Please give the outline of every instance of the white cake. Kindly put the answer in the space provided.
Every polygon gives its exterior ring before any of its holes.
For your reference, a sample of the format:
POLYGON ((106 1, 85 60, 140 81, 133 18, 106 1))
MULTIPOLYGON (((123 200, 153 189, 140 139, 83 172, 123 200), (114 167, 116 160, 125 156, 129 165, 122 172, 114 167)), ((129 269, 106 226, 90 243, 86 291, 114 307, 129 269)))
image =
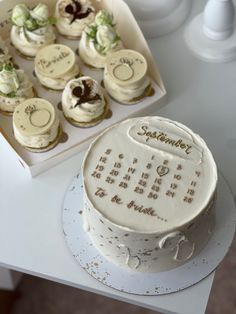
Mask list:
POLYGON ((96 247, 100 253, 118 265, 143 272, 156 272, 165 271, 180 266, 199 253, 208 241, 214 228, 214 204, 217 180, 217 168, 211 153, 203 140, 182 124, 160 117, 146 117, 127 120, 106 130, 93 141, 85 157, 83 166, 84 206, 83 215, 84 227, 96 247))
POLYGON ((44 99, 40 98, 31 98, 19 104, 14 112, 13 117, 13 129, 15 138, 19 144, 20 144, 26 149, 33 152, 43 152, 47 151, 51 149, 58 144, 61 134, 62 130, 60 124, 59 119, 53 106, 50 102, 44 99))
POLYGON ((79 66, 77 58, 73 50, 69 47, 65 45, 59 44, 53 44, 48 46, 41 49, 37 54, 35 58, 35 73, 41 84, 46 87, 55 90, 62 90, 66 87, 67 82, 79 75, 79 66))

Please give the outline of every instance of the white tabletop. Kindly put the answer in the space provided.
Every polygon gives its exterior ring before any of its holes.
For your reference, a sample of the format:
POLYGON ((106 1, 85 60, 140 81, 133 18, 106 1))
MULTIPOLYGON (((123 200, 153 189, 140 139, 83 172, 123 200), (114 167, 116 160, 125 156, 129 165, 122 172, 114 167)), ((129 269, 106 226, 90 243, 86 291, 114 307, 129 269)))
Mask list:
MULTIPOLYGON (((29 179, 23 168, 18 166, 7 152, 0 146, 0 243, 0 265, 32 274, 114 298, 167 313, 184 313, 199 314, 204 313, 214 277, 214 273, 198 284, 181 292, 166 296, 146 297, 130 295, 113 290, 101 284, 87 274, 76 262, 67 248, 63 237, 61 221, 63 196, 68 185, 81 164, 83 152, 47 172, 33 179, 29 179)), ((236 62, 222 65, 204 63, 194 58, 186 47, 183 38, 183 27, 177 31, 161 38, 148 41, 158 64, 167 89, 169 100, 167 105, 155 113, 184 123, 204 138, 211 149, 221 171, 229 183, 234 195, 236 190, 236 172, 235 168, 236 152, 236 126, 235 121, 236 109, 235 98, 236 62)), ((203 1, 195 1, 193 15, 203 7, 203 1)))

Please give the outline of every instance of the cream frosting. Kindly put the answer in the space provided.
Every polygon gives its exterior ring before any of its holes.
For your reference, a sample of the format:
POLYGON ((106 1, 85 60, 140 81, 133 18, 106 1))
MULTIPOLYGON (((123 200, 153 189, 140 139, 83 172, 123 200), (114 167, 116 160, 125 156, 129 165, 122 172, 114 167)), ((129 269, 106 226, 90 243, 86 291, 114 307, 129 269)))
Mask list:
POLYGON ((55 12, 55 16, 57 20, 56 25, 57 28, 59 32, 63 35, 71 37, 77 38, 81 36, 83 31, 88 24, 92 23, 95 17, 94 11, 95 11, 92 5, 91 6, 91 1, 85 0, 76 1, 70 0, 59 0, 56 5, 55 12), (86 17, 82 18, 76 18, 76 14, 80 13, 84 13, 88 11, 89 9, 90 13, 86 17), (66 12, 66 6, 70 5, 72 9, 72 11, 76 13, 75 14, 70 14, 66 12), (79 3, 81 7, 80 11, 76 12, 76 7, 75 2, 79 3), (75 15, 75 20, 74 18, 75 15))
POLYGON ((7 72, 5 73, 0 72, 0 92, 1 90, 1 82, 3 79, 4 83, 4 89, 10 93, 14 93, 14 95, 10 96, 6 94, 6 95, 2 93, 0 95, 0 110, 5 112, 12 113, 19 104, 25 100, 34 96, 34 93, 33 86, 28 77, 24 72, 23 70, 13 70, 14 74, 13 76, 9 77, 7 72))
POLYGON ((60 124, 54 108, 51 103, 43 99, 37 98, 33 98, 23 102, 18 106, 13 115, 13 125, 14 135, 16 139, 22 146, 30 148, 39 149, 43 149, 49 146, 58 136, 60 124))
POLYGON ((83 32, 81 39, 79 43, 79 52, 80 56, 85 63, 92 66, 96 68, 104 68, 105 66, 106 60, 108 55, 117 51, 123 48, 123 45, 121 41, 118 42, 116 46, 109 50, 105 55, 99 52, 96 48, 94 41, 89 38, 86 34, 86 32, 83 32))
POLYGON ((147 117, 127 120, 104 131, 91 145, 85 157, 83 165, 84 202, 85 206, 84 214, 90 226, 89 235, 99 251, 119 265, 142 271, 164 271, 181 265, 200 252, 209 239, 210 235, 209 230, 214 224, 214 198, 217 180, 217 169, 212 155, 204 141, 188 128, 181 124, 161 117, 147 117))
POLYGON ((56 38, 55 33, 54 35, 53 27, 50 25, 44 27, 38 28, 39 29, 33 31, 29 31, 23 26, 19 26, 13 25, 11 31, 11 41, 14 46, 23 54, 27 56, 34 57, 41 48, 51 44, 55 42, 56 38))
POLYGON ((98 118, 103 115, 105 108, 106 104, 104 96, 102 91, 98 83, 90 77, 84 76, 86 77, 81 77, 77 79, 71 80, 66 86, 63 92, 62 97, 62 106, 64 114, 66 117, 75 121, 84 123, 92 121, 98 118), (90 86, 90 92, 89 96, 92 100, 85 96, 84 101, 78 104, 79 97, 73 94, 73 90, 78 87, 81 88, 81 94, 84 95, 86 86, 83 82, 87 82, 87 85, 90 86), (98 95, 97 99, 92 98, 97 95, 98 95))

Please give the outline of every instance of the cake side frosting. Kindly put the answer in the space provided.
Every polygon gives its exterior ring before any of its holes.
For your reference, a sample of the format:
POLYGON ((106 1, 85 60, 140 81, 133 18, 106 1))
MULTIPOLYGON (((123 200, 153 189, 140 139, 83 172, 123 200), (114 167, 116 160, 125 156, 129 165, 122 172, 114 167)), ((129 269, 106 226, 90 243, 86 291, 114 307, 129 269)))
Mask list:
POLYGON ((13 117, 13 125, 14 135, 16 139, 21 145, 25 147, 36 148, 44 148, 51 144, 57 137, 59 132, 59 120, 51 103, 43 99, 37 98, 33 98, 28 100, 27 100, 20 104, 15 111, 13 117))
POLYGON ((92 143, 83 163, 84 195, 84 216, 90 227, 89 235, 101 253, 120 265, 141 271, 161 271, 173 268, 182 264, 199 252, 209 239, 214 226, 214 201, 217 178, 216 166, 213 158, 204 141, 189 129, 181 124, 167 119, 156 117, 148 117, 128 120, 108 129, 92 143))

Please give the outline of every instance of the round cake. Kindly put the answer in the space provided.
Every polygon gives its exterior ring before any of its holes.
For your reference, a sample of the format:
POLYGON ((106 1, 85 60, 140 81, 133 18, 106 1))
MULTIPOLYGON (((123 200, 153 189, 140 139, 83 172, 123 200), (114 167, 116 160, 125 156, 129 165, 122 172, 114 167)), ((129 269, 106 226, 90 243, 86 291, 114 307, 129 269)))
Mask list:
POLYGON ((26 149, 33 152, 44 152, 49 150, 53 148, 59 141, 62 132, 58 117, 52 104, 48 101, 41 98, 31 98, 19 104, 14 112, 13 117, 13 125, 14 135, 17 141, 26 149))
POLYGON ((84 226, 95 246, 101 254, 116 264, 142 272, 156 272, 165 271, 180 266, 199 253, 207 243, 214 228, 215 215, 214 204, 216 192, 217 176, 217 168, 211 153, 206 144, 199 136, 182 124, 160 117, 146 117, 130 119, 109 128, 96 138, 90 146, 83 163, 84 208, 83 212, 84 226))
POLYGON ((46 87, 50 89, 57 90, 62 90, 66 87, 67 82, 79 75, 79 66, 77 58, 73 50, 69 47, 65 45, 59 44, 53 44, 41 49, 37 54, 35 60, 35 73, 41 84, 46 87))
POLYGON ((135 51, 128 49, 123 49, 109 55, 106 62, 104 74, 104 84, 106 89, 110 96, 120 103, 129 105, 130 104, 134 104, 140 101, 145 98, 149 91, 151 87, 151 82, 149 77, 147 73, 148 67, 147 62, 143 55, 135 51))

